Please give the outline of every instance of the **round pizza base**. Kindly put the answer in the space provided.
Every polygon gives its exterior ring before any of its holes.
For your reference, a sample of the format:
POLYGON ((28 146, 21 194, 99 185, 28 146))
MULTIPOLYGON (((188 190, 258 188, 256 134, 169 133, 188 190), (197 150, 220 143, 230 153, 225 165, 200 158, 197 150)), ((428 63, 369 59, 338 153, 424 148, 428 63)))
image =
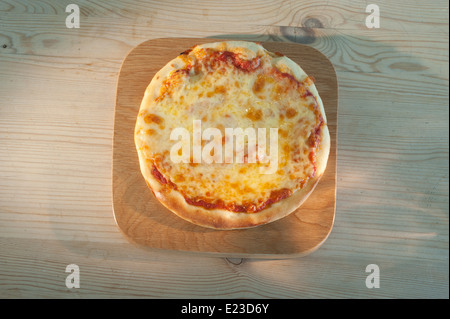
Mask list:
MULTIPOLYGON (((316 153, 316 163, 317 167, 315 176, 307 181, 304 187, 296 191, 288 197, 258 212, 252 213, 246 213, 234 212, 222 209, 206 209, 202 207, 188 204, 181 193, 160 183, 151 173, 152 162, 146 159, 142 151, 138 150, 141 172, 147 184, 159 201, 168 209, 183 219, 200 226, 215 229, 228 230, 249 228, 266 224, 287 216, 300 207, 312 192, 323 175, 326 167, 330 149, 330 137, 326 121, 326 116, 322 101, 313 83, 308 89, 317 101, 322 116, 325 122, 321 129, 320 145, 316 153)), ((183 62, 178 56, 157 72, 146 90, 141 106, 145 106, 158 97, 162 82, 170 72, 183 67, 183 62)), ((266 50, 261 46, 255 43, 242 41, 228 41, 224 42, 208 43, 198 47, 219 48, 242 48, 247 54, 252 52, 256 55, 261 50, 266 50)), ((308 76, 299 65, 285 56, 274 57, 277 61, 273 64, 288 69, 299 82, 303 80, 308 76)), ((135 145, 139 146, 137 140, 135 145)))

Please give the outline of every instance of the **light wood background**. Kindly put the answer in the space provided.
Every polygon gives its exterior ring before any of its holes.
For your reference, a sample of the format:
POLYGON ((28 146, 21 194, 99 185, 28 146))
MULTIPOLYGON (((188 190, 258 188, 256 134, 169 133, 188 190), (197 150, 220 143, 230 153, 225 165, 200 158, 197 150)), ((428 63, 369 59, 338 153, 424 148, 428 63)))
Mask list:
POLYGON ((449 194, 448 1, 260 1, 114 1, 0 0, 0 298, 119 298, 440 298, 448 298, 449 194), (269 260, 201 257, 185 253, 145 250, 128 242, 117 229, 112 212, 111 176, 113 117, 117 77, 122 60, 133 47, 144 41, 161 37, 207 37, 289 41, 310 45, 325 54, 336 67, 339 85, 336 220, 331 234, 321 248, 304 258, 269 260), (372 2, 380 7, 380 29, 367 29, 365 7, 372 2), (77 3, 81 12, 79 29, 66 28, 66 5, 77 3), (76 263, 80 268, 80 288, 67 289, 65 267, 76 263), (365 284, 368 264, 378 264, 380 271, 380 288, 368 289, 365 284))

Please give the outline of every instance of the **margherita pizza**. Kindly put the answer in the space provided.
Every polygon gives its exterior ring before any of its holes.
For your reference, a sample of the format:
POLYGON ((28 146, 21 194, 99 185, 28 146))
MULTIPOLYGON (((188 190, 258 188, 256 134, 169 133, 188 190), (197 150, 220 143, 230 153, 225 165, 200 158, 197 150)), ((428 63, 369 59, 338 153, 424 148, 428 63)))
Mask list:
POLYGON ((147 88, 140 107, 135 128, 135 141, 142 174, 153 193, 162 204, 178 216, 197 225, 217 229, 230 229, 247 228, 269 223, 285 216, 297 209, 311 193, 325 171, 330 148, 330 138, 323 104, 311 77, 307 76, 300 66, 282 54, 269 52, 259 44, 241 41, 227 41, 197 45, 182 53, 157 72, 147 88))

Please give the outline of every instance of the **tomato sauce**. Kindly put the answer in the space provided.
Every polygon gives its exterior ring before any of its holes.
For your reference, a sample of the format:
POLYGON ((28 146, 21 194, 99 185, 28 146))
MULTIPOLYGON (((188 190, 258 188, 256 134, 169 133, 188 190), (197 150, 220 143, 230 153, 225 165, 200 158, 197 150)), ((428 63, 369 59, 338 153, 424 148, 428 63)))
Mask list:
POLYGON ((195 198, 195 199, 184 196, 185 199, 188 204, 202 207, 206 209, 222 209, 234 212, 253 213, 258 212, 268 207, 273 204, 282 200, 288 197, 292 194, 292 191, 288 189, 279 189, 281 190, 272 191, 268 200, 262 202, 257 205, 252 203, 245 203, 241 205, 234 203, 226 203, 221 200, 218 200, 213 203, 200 198, 195 198))
POLYGON ((214 52, 213 57, 215 59, 219 61, 230 63, 239 69, 246 72, 250 72, 254 71, 260 67, 261 65, 260 57, 256 57, 250 60, 245 60, 241 58, 238 54, 228 51, 224 51, 222 52, 214 52))

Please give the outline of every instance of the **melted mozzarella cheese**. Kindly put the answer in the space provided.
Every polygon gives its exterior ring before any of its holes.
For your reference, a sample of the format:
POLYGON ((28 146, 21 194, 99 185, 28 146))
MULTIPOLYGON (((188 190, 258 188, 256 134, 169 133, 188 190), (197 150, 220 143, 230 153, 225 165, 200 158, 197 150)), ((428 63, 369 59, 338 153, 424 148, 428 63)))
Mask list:
MULTIPOLYGON (((160 88, 158 96, 140 110, 136 130, 136 137, 141 141, 147 158, 153 160, 157 168, 166 179, 171 181, 184 196, 190 198, 200 198, 207 202, 223 201, 240 205, 248 203, 260 204, 268 200, 273 190, 288 189, 294 192, 302 187, 306 181, 314 175, 314 163, 310 160, 311 147, 307 140, 319 123, 314 96, 305 94, 305 83, 297 81, 285 70, 281 71, 274 66, 272 56, 267 53, 260 53, 257 68, 249 72, 227 61, 213 61, 208 58, 209 52, 204 48, 197 48, 182 56, 179 69, 170 72, 160 88), (208 128, 219 128, 225 144, 225 128, 232 128, 266 128, 266 154, 278 152, 277 167, 273 174, 264 174, 260 168, 271 165, 258 160, 254 163, 226 163, 223 151, 220 163, 174 163, 169 156, 171 149, 177 141, 170 140, 171 132, 177 128, 185 128, 190 134, 190 158, 194 158, 193 149, 193 124, 194 120, 201 120, 202 131, 208 128), (278 128, 278 150, 270 150, 269 135, 270 128, 278 128)), ((252 151, 245 147, 243 151, 247 154, 252 151)), ((210 141, 203 141, 202 146, 206 145, 210 141)))

